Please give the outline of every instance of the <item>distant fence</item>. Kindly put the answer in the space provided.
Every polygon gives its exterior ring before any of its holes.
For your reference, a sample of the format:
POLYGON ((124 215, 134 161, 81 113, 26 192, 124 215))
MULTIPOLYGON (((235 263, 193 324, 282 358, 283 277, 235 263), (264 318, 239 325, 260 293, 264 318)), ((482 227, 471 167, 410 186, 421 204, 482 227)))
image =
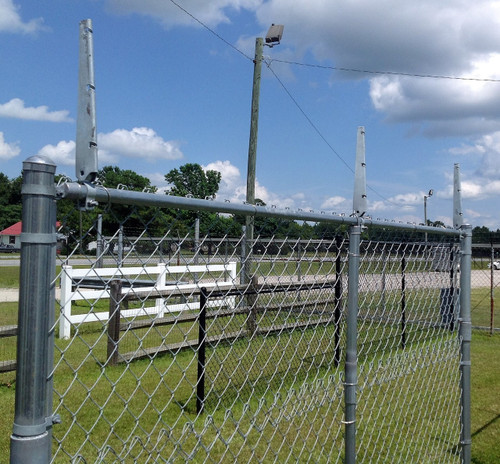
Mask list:
POLYGON ((179 258, 187 273, 197 277, 183 284, 182 272, 171 290, 151 274, 151 287, 124 287, 125 280, 145 280, 141 270, 158 261, 159 243, 151 240, 149 252, 139 252, 132 247, 123 258, 120 269, 128 269, 127 263, 142 263, 125 279, 115 271, 104 276, 100 252, 85 255, 86 274, 68 279, 60 305, 55 302, 55 282, 69 272, 67 267, 56 276, 54 166, 34 159, 24 164, 23 225, 26 229, 21 254, 21 286, 18 363, 15 416, 11 444, 12 462, 26 462, 35 452, 47 462, 330 462, 470 463, 471 440, 470 421, 470 350, 471 228, 445 229, 394 223, 363 218, 235 204, 66 183, 58 189, 60 221, 68 239, 68 254, 60 262, 66 264, 97 237, 98 223, 108 237, 118 231, 126 236, 175 238, 184 252, 179 258), (69 322, 72 338, 55 339, 56 329, 69 314, 64 305, 71 300, 67 287, 74 286, 72 293, 92 291, 83 277, 98 278, 107 292, 78 301, 78 311, 94 318, 94 323, 69 322), (163 299, 165 307, 193 302, 191 307, 162 314, 145 311, 151 300, 163 299), (216 237, 236 241, 229 255, 222 239, 206 254, 200 248, 216 237), (229 277, 209 270, 220 264, 237 263, 229 277), (81 231, 70 225, 77 212, 75 199, 82 209, 81 231), (436 269, 433 251, 441 247, 449 251, 439 256, 446 263, 436 269))
MULTIPOLYGON (((109 317, 108 311, 86 311, 82 314, 72 314, 72 301, 84 301, 90 304, 92 301, 110 298, 109 282, 121 278, 122 285, 127 288, 126 293, 134 293, 139 287, 147 292, 162 290, 167 294, 170 290, 181 289, 191 290, 198 288, 199 284, 196 280, 196 273, 202 273, 207 281, 202 284, 207 287, 216 286, 229 286, 234 284, 236 277, 236 262, 224 264, 169 266, 159 264, 154 266, 107 268, 74 268, 68 265, 63 266, 61 274, 61 292, 60 301, 61 311, 59 321, 59 337, 65 339, 71 337, 71 326, 98 321, 105 322, 109 317), (169 280, 175 276, 177 280, 169 280)), ((199 303, 187 302, 171 305, 165 305, 163 298, 157 298, 153 306, 130 309, 122 312, 122 317, 128 317, 152 315, 161 318, 165 312, 177 312, 192 309, 199 306, 199 303)))
MULTIPOLYGON (((0 327, 0 340, 10 337, 17 337, 18 330, 17 329, 17 325, 6 326, 0 327)), ((5 360, 0 360, 0 373, 15 371, 17 363, 15 359, 9 359, 5 360)))
POLYGON ((481 289, 471 307, 471 313, 473 320, 473 329, 487 331, 491 334, 500 330, 500 244, 493 242, 489 243, 472 243, 472 288, 481 289), (490 310, 486 313, 483 311, 477 311, 479 307, 489 306, 490 310))

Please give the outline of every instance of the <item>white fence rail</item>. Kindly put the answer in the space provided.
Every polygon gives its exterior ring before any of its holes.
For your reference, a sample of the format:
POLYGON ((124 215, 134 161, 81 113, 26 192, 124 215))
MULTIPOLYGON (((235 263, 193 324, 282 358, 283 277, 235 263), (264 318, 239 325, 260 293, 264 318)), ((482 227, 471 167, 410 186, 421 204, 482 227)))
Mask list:
MULTIPOLYGON (((71 325, 109 320, 109 312, 95 312, 91 310, 83 314, 72 314, 72 303, 76 301, 92 301, 110 297, 110 293, 106 282, 116 279, 125 279, 131 287, 123 289, 124 293, 135 291, 134 283, 139 284, 142 291, 185 289, 196 289, 201 286, 208 288, 228 288, 236 283, 237 269, 236 261, 223 264, 187 265, 177 266, 168 266, 164 264, 148 267, 90 268, 76 269, 68 265, 62 267, 61 278, 59 338, 67 339, 71 337, 71 325), (224 280, 212 278, 216 273, 222 273, 224 280), (144 283, 145 276, 152 282, 150 286, 144 283), (85 282, 87 288, 83 288, 78 282, 85 282), (199 281, 195 278, 198 274, 203 277, 199 281), (177 279, 169 280, 175 276, 181 276, 177 279), (134 279, 126 279, 132 275, 134 279), (151 276, 157 276, 154 281, 151 276), (186 283, 186 276, 190 277, 186 283), (208 276, 208 280, 203 279, 208 276)), ((199 301, 167 304, 164 298, 157 298, 154 306, 126 310, 122 311, 122 317, 128 317, 152 315, 159 317, 163 317, 165 313, 180 312, 199 308, 199 301)), ((234 308, 235 297, 228 297, 221 303, 234 308)), ((212 305, 220 305, 221 301, 214 301, 212 305)))

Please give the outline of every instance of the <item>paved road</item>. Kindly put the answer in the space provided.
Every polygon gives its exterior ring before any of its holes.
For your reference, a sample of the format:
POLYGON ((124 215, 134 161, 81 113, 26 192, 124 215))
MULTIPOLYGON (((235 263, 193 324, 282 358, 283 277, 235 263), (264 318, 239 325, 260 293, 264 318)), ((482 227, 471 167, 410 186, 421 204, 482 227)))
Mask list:
MULTIPOLYGON (((446 287, 448 284, 448 277, 446 273, 415 273, 411 275, 408 273, 407 284, 407 288, 433 288, 446 287)), ((471 273, 471 288, 490 287, 490 271, 484 270, 473 270, 471 273)), ((376 291, 380 290, 383 284, 381 275, 360 275, 361 285, 365 291, 376 291)), ((0 289, 0 302, 14 302, 18 301, 18 289, 0 289)), ((392 274, 386 276, 385 285, 386 290, 399 288, 401 281, 399 276, 392 274)), ((494 286, 500 286, 500 270, 494 273, 494 286)), ((283 277, 280 281, 283 283, 283 277)))

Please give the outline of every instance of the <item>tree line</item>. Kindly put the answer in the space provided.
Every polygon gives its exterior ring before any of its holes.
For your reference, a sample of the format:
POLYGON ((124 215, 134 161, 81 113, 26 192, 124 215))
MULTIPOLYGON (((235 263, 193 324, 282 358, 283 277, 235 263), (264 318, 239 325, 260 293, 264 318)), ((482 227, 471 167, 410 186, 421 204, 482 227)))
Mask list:
MULTIPOLYGON (((113 235, 120 225, 130 229, 124 233, 131 235, 137 235, 133 230, 147 229, 150 236, 162 236, 166 233, 165 226, 169 224, 170 232, 184 236, 192 231, 195 220, 199 218, 200 234, 215 237, 240 237, 245 222, 243 217, 207 212, 186 211, 145 207, 132 208, 125 205, 116 205, 111 209, 104 205, 97 206, 93 212, 81 214, 72 201, 62 200, 58 202, 57 218, 64 226, 63 234, 69 235, 91 230, 98 214, 103 215, 103 235, 113 235)), ((198 163, 188 163, 168 172, 164 177, 169 186, 164 193, 173 195, 205 199, 215 198, 220 186, 221 173, 214 170, 204 170, 198 163)), ((332 239, 346 232, 346 227, 324 222, 313 224, 305 222, 301 223, 292 220, 256 217, 255 222, 255 232, 262 237, 314 239, 332 239)), ((0 231, 21 220, 22 206, 21 190, 22 176, 10 179, 0 171, 0 231)), ((148 191, 156 194, 157 189, 149 179, 131 170, 122 169, 116 166, 105 166, 98 172, 98 178, 101 185, 107 188, 124 188, 135 191, 148 191)), ((493 232, 484 226, 477 226, 472 229, 474 243, 500 243, 500 228, 493 232)), ((363 233, 363 239, 388 236, 388 239, 411 240, 410 236, 400 231, 391 232, 379 227, 369 226, 363 233)), ((443 223, 428 221, 429 225, 442 226, 443 223)), ((256 204, 265 205, 262 200, 256 199, 256 204)), ((60 176, 56 176, 57 183, 60 176)))

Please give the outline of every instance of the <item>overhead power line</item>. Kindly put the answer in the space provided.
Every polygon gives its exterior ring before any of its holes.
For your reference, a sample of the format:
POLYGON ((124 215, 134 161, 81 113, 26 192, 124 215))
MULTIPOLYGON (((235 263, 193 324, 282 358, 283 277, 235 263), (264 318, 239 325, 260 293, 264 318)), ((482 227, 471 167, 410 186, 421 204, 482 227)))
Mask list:
POLYGON ((409 77, 422 78, 436 79, 455 80, 466 81, 485 82, 500 83, 500 79, 466 77, 430 74, 411 73, 392 71, 383 71, 359 69, 324 65, 303 63, 301 62, 287 60, 273 59, 273 61, 277 62, 305 67, 339 71, 345 72, 369 74, 380 75, 389 75, 409 77))
MULTIPOLYGON (((500 79, 486 78, 465 77, 433 74, 417 73, 413 73, 394 71, 372 70, 352 68, 313 64, 281 59, 273 59, 273 61, 287 64, 305 67, 339 71, 346 72, 379 75, 387 75, 434 79, 457 80, 462 81, 483 82, 500 83, 500 79)), ((243 51, 228 41, 214 30, 187 10, 174 0, 168 0, 174 5, 217 38, 248 60, 253 61, 253 58, 248 55, 243 51)))
MULTIPOLYGON (((271 62, 265 62, 268 68, 279 83, 285 92, 300 112, 323 141, 336 156, 347 168, 350 172, 354 174, 354 170, 342 156, 337 152, 303 109, 276 73, 271 66, 271 62)), ((400 203, 396 203, 390 200, 377 191, 369 185, 367 185, 367 188, 380 198, 386 202, 395 206, 406 208, 411 206, 400 203)))
POLYGON ((250 61, 254 60, 244 52, 235 46, 225 39, 206 24, 200 20, 187 10, 183 7, 173 0, 170 0, 170 2, 203 27, 216 37, 218 39, 250 61))

